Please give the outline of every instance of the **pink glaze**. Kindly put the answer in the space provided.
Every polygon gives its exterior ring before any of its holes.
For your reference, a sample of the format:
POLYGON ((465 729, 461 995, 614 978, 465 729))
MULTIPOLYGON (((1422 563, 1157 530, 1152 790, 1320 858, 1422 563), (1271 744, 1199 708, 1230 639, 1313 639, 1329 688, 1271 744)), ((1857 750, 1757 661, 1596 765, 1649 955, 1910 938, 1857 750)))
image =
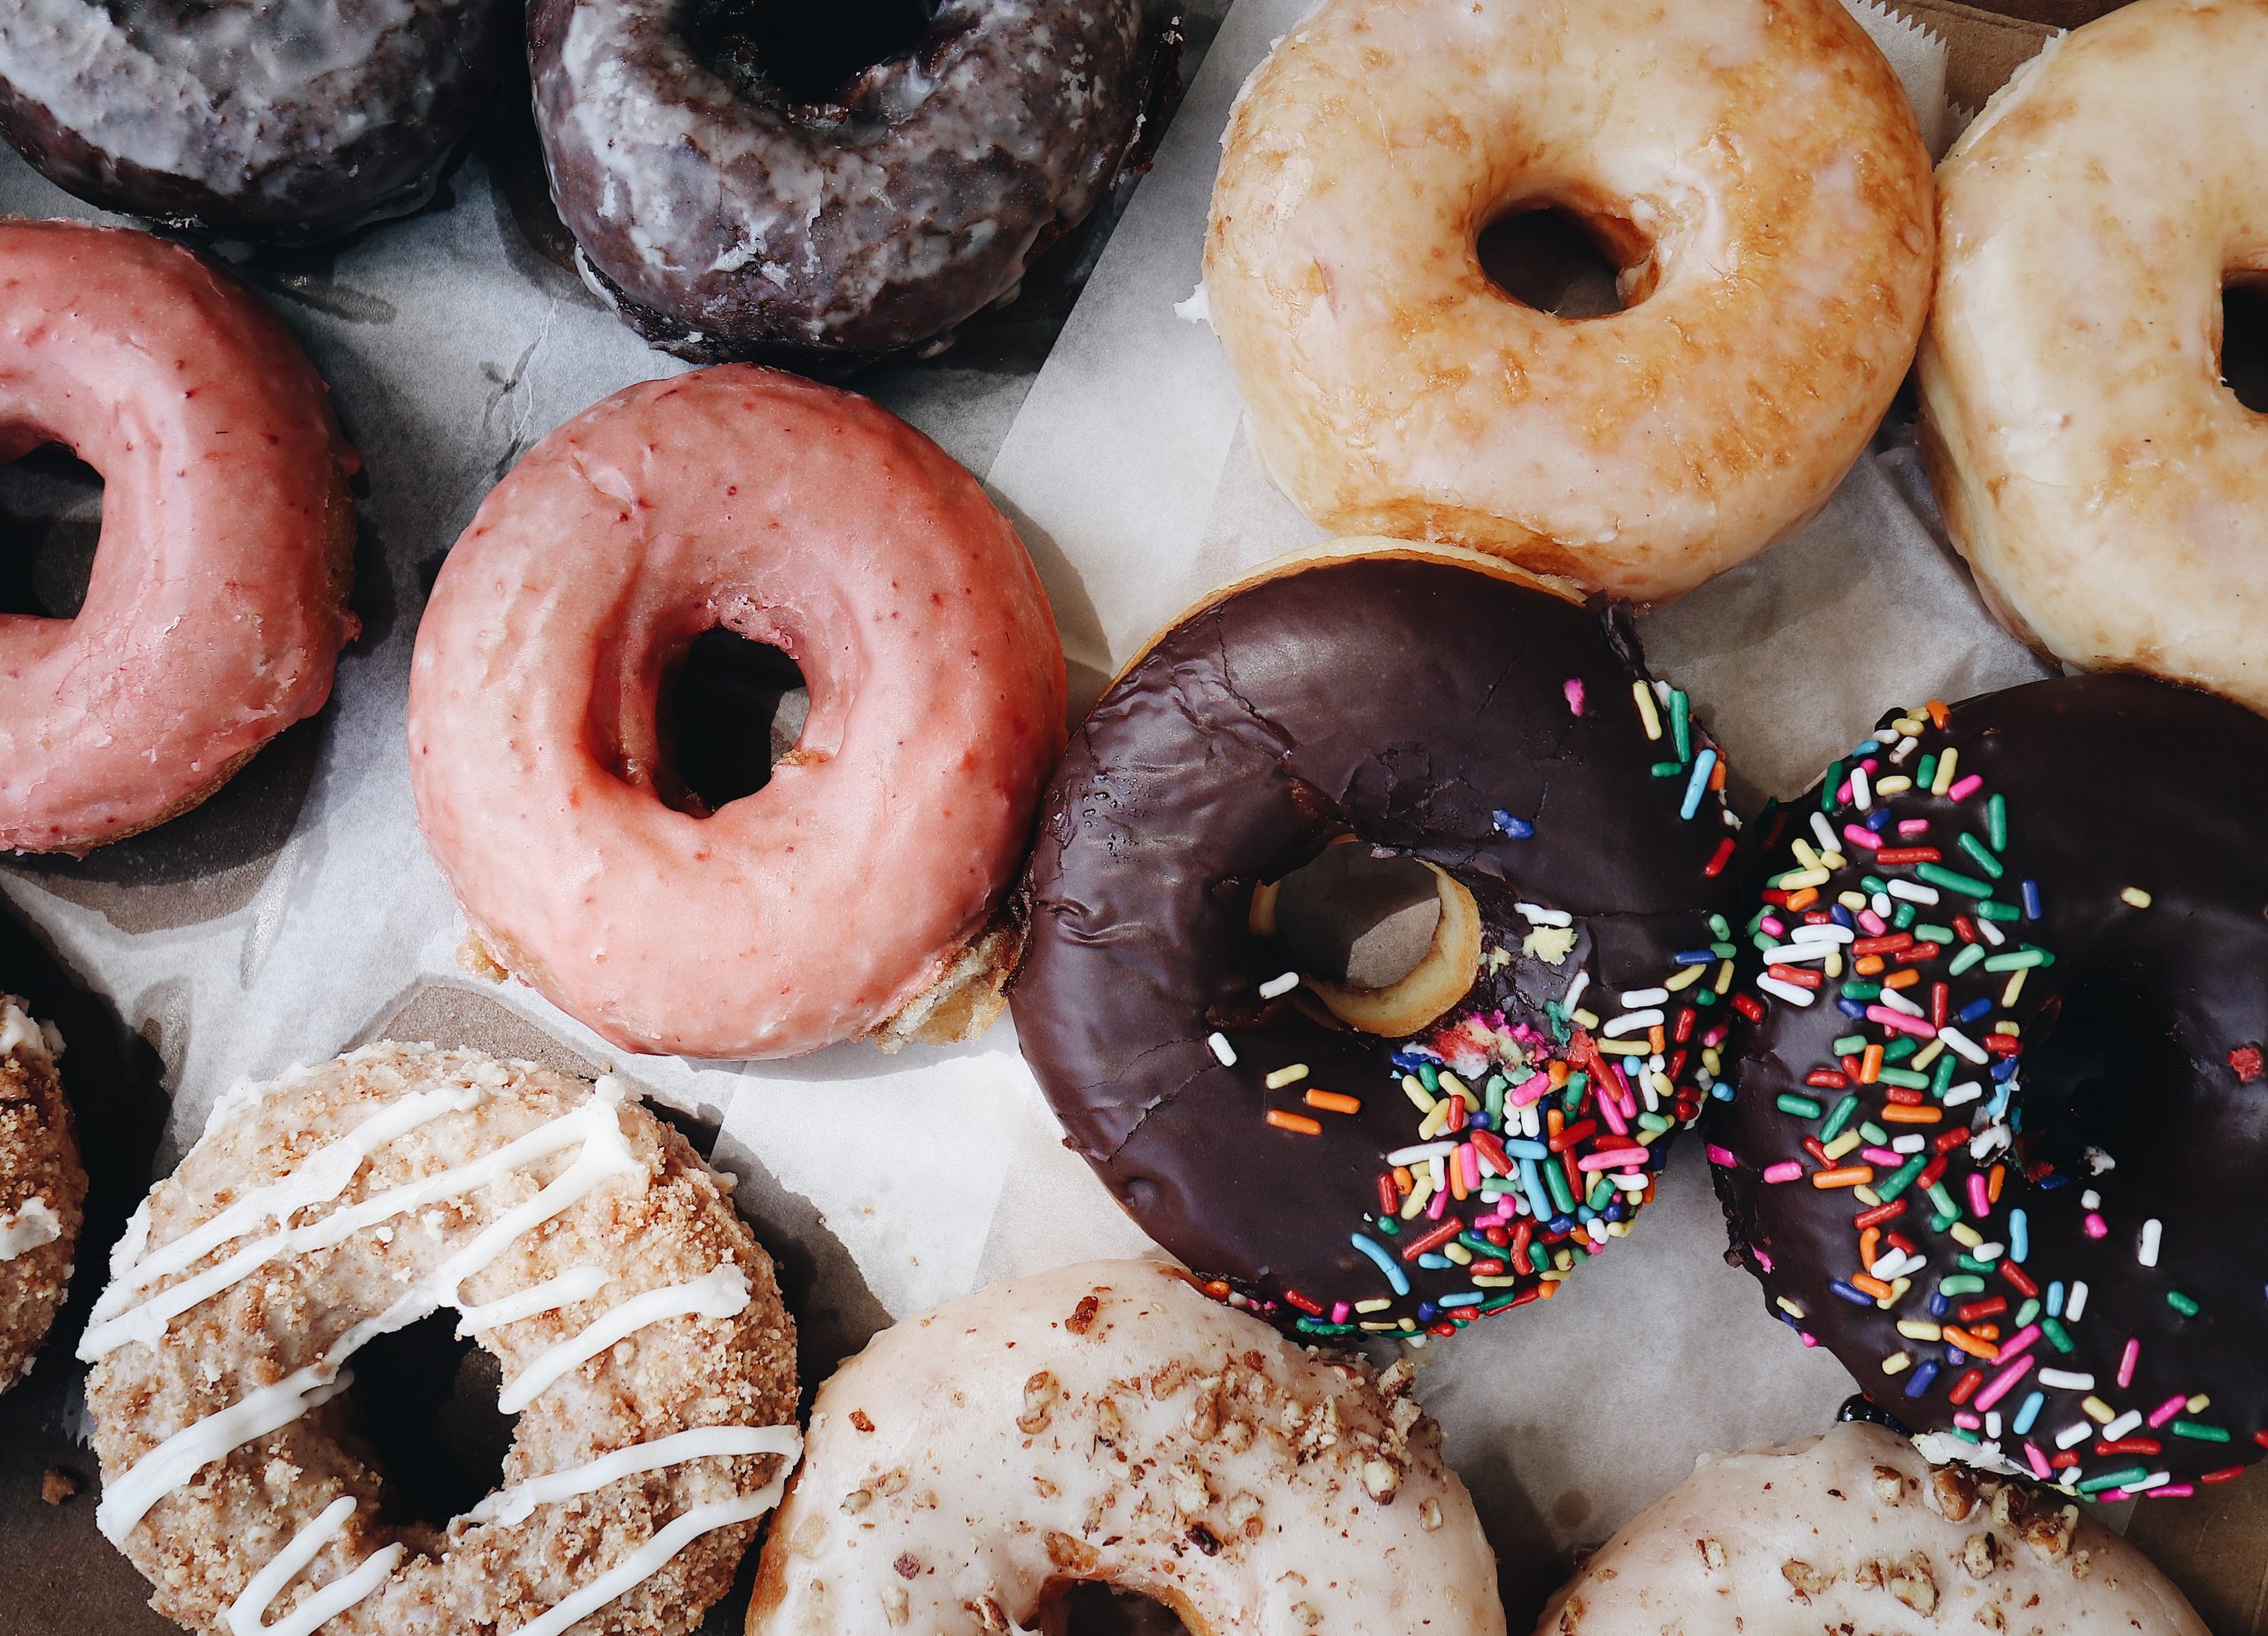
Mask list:
POLYGON ((627 388, 552 433, 488 496, 440 572, 416 640, 408 719, 413 785, 425 838, 474 926, 504 965, 619 1048, 713 1058, 783 1057, 873 1031, 936 980, 993 912, 1027 843, 1040 785, 1064 746, 1065 673, 1045 594, 1014 532, 971 478, 928 440, 868 400, 767 369, 730 365, 627 388), (664 661, 702 631, 720 625, 788 652, 807 679, 812 709, 799 742, 763 789, 702 818, 672 809, 656 794, 657 693, 664 661))
POLYGON ((203 798, 246 756, 326 702, 338 652, 357 627, 345 603, 353 521, 343 479, 354 459, 339 437, 322 383, 288 330, 254 296, 189 251, 140 232, 64 222, 0 223, 0 462, 51 441, 66 444, 105 478, 100 541, 82 611, 69 621, 0 613, 0 849, 82 851, 157 824, 203 798))

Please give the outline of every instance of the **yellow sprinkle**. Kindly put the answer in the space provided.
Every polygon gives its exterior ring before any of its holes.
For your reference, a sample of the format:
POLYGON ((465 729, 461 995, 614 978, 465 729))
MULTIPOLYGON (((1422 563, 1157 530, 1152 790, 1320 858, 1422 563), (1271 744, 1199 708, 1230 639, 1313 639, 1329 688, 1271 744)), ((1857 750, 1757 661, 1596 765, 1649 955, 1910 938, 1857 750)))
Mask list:
POLYGON ((1897 1324, 1898 1332, 1906 1338, 1925 1343, 1937 1343, 1942 1338, 1941 1328, 1937 1322, 1922 1320, 1901 1320, 1897 1324))
POLYGON ((1826 1144, 1823 1150, 1830 1160, 1839 1159, 1842 1156, 1860 1147, 1864 1140, 1861 1133, 1855 1129, 1846 1131, 1831 1142, 1826 1144))
POLYGON ((1852 1198, 1863 1206, 1870 1208, 1879 1206, 1883 1201, 1874 1189, 1865 1184, 1858 1184, 1852 1189, 1852 1198))
POLYGON ((1948 748, 1944 754, 1936 768, 1930 792, 1938 796, 1946 795, 1956 778, 1959 752, 1957 748, 1948 748))
POLYGON ((1633 682, 1633 694, 1637 704, 1647 736, 1650 740, 1658 740, 1662 735, 1662 725, 1651 686, 1645 681, 1633 682))
POLYGON ((1469 1266, 1473 1259, 1472 1250, 1453 1241, 1440 1246, 1441 1252, 1452 1261, 1461 1266, 1469 1266))
POLYGON ((1711 1047, 1704 1049, 1702 1055, 1703 1066, 1714 1077, 1720 1073, 1720 1058, 1717 1048, 1711 1047))
POLYGON ((1449 1110, 1454 1105, 1445 1098, 1432 1108, 1422 1120, 1417 1133, 1420 1141, 1430 1141, 1445 1130, 1449 1121, 1449 1110))
POLYGON ((1867 909, 1870 904, 1867 896, 1855 890, 1839 893, 1837 901, 1842 906, 1854 913, 1867 909))
POLYGON ((2194 1415, 2202 1413, 2210 1407, 2211 1400, 2209 1395, 2201 1393, 2190 1398, 2185 1407, 2188 1414, 2194 1415))
POLYGON ((2116 1418, 2114 1411, 2098 1396, 2091 1395, 2083 1400, 2081 1407, 2085 1414, 2101 1424, 2107 1424, 2116 1418))
POLYGON ((1903 716, 1891 722, 1891 728, 1904 737, 1911 738, 1918 736, 1926 725, 1922 719, 1909 716, 1903 716))
POLYGON ((1392 1299, 1388 1298, 1372 1298, 1354 1303, 1354 1311, 1365 1314, 1386 1309, 1392 1305, 1392 1299))
POLYGON ((1969 1248, 1975 1249, 1984 1242, 1980 1233, 1972 1226, 1965 1222, 1954 1222, 1949 1229, 1950 1235, 1958 1242, 1969 1248))
POLYGON ((1516 1286, 1518 1281, 1517 1276, 1512 1275, 1472 1275, 1472 1282, 1479 1288, 1505 1288, 1516 1286))
POLYGON ((1405 1327, 1404 1322, 1391 1321, 1363 1321, 1358 1326, 1365 1331, 1379 1333, 1388 1333, 1398 1332, 1405 1327))
POLYGON ((1733 981, 1734 968, 1732 962, 1728 960, 1720 963, 1713 987, 1720 995, 1729 993, 1733 981))
POLYGON ((1882 795, 1894 795, 1906 792, 1913 787, 1913 781, 1910 777, 1900 774, 1882 778, 1876 782, 1875 788, 1876 794, 1882 795))
POLYGON ((1413 1074, 1404 1074, 1401 1080, 1402 1087, 1410 1100, 1420 1111, 1430 1112, 1435 1105, 1435 1098, 1425 1089, 1421 1081, 1413 1074))
POLYGON ((1308 1065, 1302 1062, 1279 1068, 1265 1076, 1264 1083, 1269 1089, 1278 1089, 1307 1076, 1309 1071, 1308 1065))
POLYGON ((1658 1096, 1666 1100, 1674 1100, 1674 1086, 1666 1073, 1658 1069, 1651 1072, 1650 1077, 1652 1086, 1658 1096))
POLYGON ((1807 1315, 1805 1308, 1798 1303, 1788 1297, 1783 1296, 1777 1299, 1776 1304, 1784 1311, 1799 1322, 1805 1321, 1807 1315))
POLYGON ((1705 966, 1697 965, 1682 967, 1674 975, 1665 980, 1663 986, 1672 992, 1680 991, 1697 981, 1705 971, 1705 966))
POLYGON ((1884 1311, 1894 1310, 1897 1306, 1912 1288, 1912 1279, 1907 1276, 1901 1276, 1892 1281, 1891 1286, 1891 1295, 1886 1299, 1877 1299, 1876 1306, 1884 1311))
POLYGON ((1580 1008, 1570 1013, 1571 1020, 1580 1026, 1587 1029, 1596 1029, 1598 1026, 1600 1020, 1596 1014, 1587 1008, 1580 1008))
POLYGON ((1627 1235, 1630 1229, 1631 1223, 1626 1221, 1610 1222, 1607 1229, 1610 1237, 1619 1238, 1627 1235))
POLYGON ((1825 867, 1823 861, 1815 849, 1799 837, 1792 839, 1791 845, 1795 856, 1806 870, 1817 870, 1825 867))
POLYGON ((2013 1007, 2016 1003, 2022 992, 2028 968, 2020 968, 2011 973, 2008 981, 2004 989, 2000 1003, 2003 1007, 2013 1007))
POLYGON ((1822 963, 1823 973, 1829 979, 1841 978, 1844 969, 1844 962, 1839 950, 1830 953, 1822 963))
POLYGON ((1651 1054, 1651 1046, 1645 1040, 1595 1040, 1593 1048, 1606 1054, 1626 1056, 1643 1056, 1651 1054))
POLYGON ((1782 889, 1791 890, 1806 887, 1814 887, 1825 884, 1830 877, 1826 870, 1815 866, 1800 871, 1789 872, 1780 877, 1776 884, 1782 889))
POLYGON ((1901 1351, 1883 1360, 1882 1370, 1884 1375, 1892 1376, 1901 1374, 1911 1366, 1913 1361, 1910 1355, 1901 1351))
POLYGON ((1826 850, 1820 855, 1820 862, 1821 865, 1831 870, 1840 870, 1847 865, 1848 860, 1845 855, 1837 850, 1826 850))
POLYGON ((2148 909, 2154 900, 2149 893, 2140 888, 2131 886, 2121 891, 2120 897, 2123 902, 2136 909, 2148 909))
POLYGON ((1922 1072, 1927 1070, 1945 1049, 1942 1040, 1933 1040, 1915 1054, 1906 1066, 1913 1072, 1922 1072))
POLYGON ((1411 1193, 1404 1202, 1399 1213, 1402 1221, 1414 1220, 1423 1210, 1433 1191, 1430 1176, 1421 1171, 1417 1175, 1411 1193))
POLYGON ((1480 1098, 1452 1073, 1444 1071, 1437 1074, 1437 1082, 1465 1103, 1469 1111, 1479 1111, 1482 1105, 1480 1098))

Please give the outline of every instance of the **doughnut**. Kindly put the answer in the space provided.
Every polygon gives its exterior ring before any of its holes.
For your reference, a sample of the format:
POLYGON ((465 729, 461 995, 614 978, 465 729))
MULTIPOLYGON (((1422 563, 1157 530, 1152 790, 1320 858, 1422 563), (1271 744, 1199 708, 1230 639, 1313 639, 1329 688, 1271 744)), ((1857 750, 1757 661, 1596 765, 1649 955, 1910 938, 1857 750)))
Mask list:
POLYGON ((1497 559, 1447 547, 1345 541, 1263 569, 1188 610, 1121 674, 1079 730, 1048 788, 1025 890, 1030 935, 1010 994, 1021 1047, 1070 1140, 1145 1231, 1227 1296, 1310 1337, 1455 1331, 1472 1321, 1547 1297, 1648 1202, 1674 1136, 1709 1096, 1728 1023, 1734 841, 1718 756, 1682 693, 1647 680, 1627 621, 1497 559), (1415 953, 1358 973, 1332 911, 1383 903, 1415 953))
POLYGON ((385 1043, 222 1098, 204 1136, 130 1221, 80 1348, 103 1484, 97 1525, 151 1583, 159 1612, 214 1636, 500 1629, 545 1636, 576 1629, 682 1636, 723 1593, 797 1454, 794 1336, 767 1257, 733 1210, 728 1184, 612 1078, 588 1082, 474 1053, 385 1043), (390 1520, 387 1483, 344 1433, 350 1360, 361 1345, 447 1308, 502 1367, 499 1410, 518 1416, 501 1487, 443 1529, 390 1520))
POLYGON ((2056 1636, 2206 1636, 2206 1625, 2140 1551, 2057 1493, 1925 1462, 1911 1444, 1875 1425, 1851 1424, 1790 1445, 1703 1457, 1695 1474, 1621 1529, 1552 1600, 1536 1636, 1792 1636, 1833 1632, 1946 1630, 2056 1636))
POLYGON ((55 1029, 29 1017, 21 1000, 0 993, 0 1392, 23 1379, 68 1291, 88 1183, 81 1161, 71 1113, 55 1066, 64 1044, 55 1029))
POLYGON ((1769 883, 1751 931, 1765 970, 1734 1004, 1752 1022, 1731 1042, 1736 1097, 1711 1124, 1712 1156, 1736 1251, 1759 1278, 1773 1314, 1828 1349, 1933 1453, 2026 1472, 2084 1497, 2177 1496, 2233 1477, 2267 1445, 2268 1229, 2252 1203, 2268 1156, 2268 870, 2256 841, 2268 795, 2268 723, 2231 702, 2130 673, 2050 679, 1964 702, 1892 714, 1783 820, 1765 855, 1769 883))
POLYGON ((1753 554, 1816 513, 1875 431, 1910 361, 1927 305, 1932 252, 1930 160, 1894 74, 1837 0, 1327 0, 1254 74, 1231 114, 1213 197, 1203 274, 1209 316, 1234 372, 1254 446, 1284 492, 1326 530, 1454 541, 1641 601, 1672 597, 1753 554), (1512 299, 1482 271, 1478 236, 1495 221, 1548 206, 1573 214, 1619 267, 1619 313, 1566 320, 1512 299))
POLYGON ((0 130, 27 162, 61 188, 104 208, 237 236, 297 243, 334 238, 374 220, 409 213, 430 200, 441 173, 494 96, 503 35, 496 0, 162 0, 124 7, 107 0, 13 0, 0 19, 0 130))
POLYGON ((1439 1431, 1410 1395, 1407 1361, 1378 1375, 1359 1360, 1312 1354, 1196 1291, 1179 1271, 1156 1262, 1102 1260, 999 1283, 886 1330, 820 1387, 812 1411, 807 1456, 766 1541, 746 1636, 920 1632, 993 1636, 1026 1628, 1072 1583, 1099 1583, 1165 1604, 1194 1636, 1285 1631, 1356 1636, 1502 1636, 1494 1560, 1464 1485, 1441 1459, 1439 1431))
POLYGON ((2019 635, 2078 668, 2139 668, 2268 708, 2268 658, 2257 633, 2268 594, 2268 417, 2224 384, 2224 286, 2268 283, 2268 200, 2255 182, 2268 160, 2268 108, 2258 91, 2268 48, 2268 8, 2253 0, 2140 0, 2054 43, 2000 94, 1948 155, 1939 174, 1940 255, 1934 313, 1920 355, 1923 454, 1949 529, 1996 612, 2019 635))
POLYGON ((1153 102, 1171 89, 1178 40, 1176 10, 1162 0, 951 0, 896 11, 927 21, 895 31, 874 5, 858 19, 767 20, 750 8, 687 7, 677 0, 530 0, 528 34, 537 116, 555 203, 575 239, 586 282, 652 345, 700 361, 760 355, 803 368, 854 361, 937 340, 985 306, 1011 299, 1037 253, 1086 217, 1133 155, 1153 102))
POLYGON ((328 698, 337 655, 360 627, 346 605, 356 523, 345 481, 356 465, 329 407, 325 386, 287 330, 254 296, 191 252, 136 231, 61 222, 0 222, 0 461, 51 441, 65 445, 105 478, 101 538, 82 607, 70 620, 0 613, 0 850, 82 852, 152 826, 202 802, 276 733, 317 711, 328 698))
POLYGON ((891 1037, 961 1038, 999 1011, 993 966, 1006 932, 988 927, 1025 849, 1040 787, 1064 740, 1065 666, 1046 597, 1014 531, 972 479, 923 436, 865 399, 744 364, 628 387, 552 433, 487 497, 442 569, 416 638, 408 709, 412 782, 425 839, 478 935, 499 962, 619 1049, 731 1058, 786 1056, 889 1027, 891 1037), (809 682, 812 708, 798 742, 755 795, 708 812, 680 788, 656 722, 659 688, 694 637, 718 627, 787 652, 809 682))

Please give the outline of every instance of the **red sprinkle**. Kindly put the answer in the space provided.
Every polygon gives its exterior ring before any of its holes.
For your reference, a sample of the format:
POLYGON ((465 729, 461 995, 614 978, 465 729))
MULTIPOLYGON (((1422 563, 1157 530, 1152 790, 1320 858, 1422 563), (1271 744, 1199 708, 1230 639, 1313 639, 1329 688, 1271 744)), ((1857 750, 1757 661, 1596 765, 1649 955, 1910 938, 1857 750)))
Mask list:
POLYGON ((1422 1235, 1403 1244, 1401 1248, 1401 1260, 1413 1262, 1422 1254, 1457 1237, 1466 1228, 1464 1221, 1452 1214, 1422 1235))
POLYGON ((2022 1294, 2028 1298, 2036 1298, 2039 1292, 2039 1285, 2016 1263, 2004 1260, 1999 1264, 2001 1275, 2022 1294))
POLYGON ((1715 878, 1720 875, 1734 856, 1735 843, 1732 838, 1728 835, 1720 838, 1715 851, 1708 863, 1705 865, 1704 873, 1705 877, 1715 878))
POLYGON ((2260 1043, 2247 1043, 2231 1050, 2227 1059, 2241 1083, 2250 1083, 2260 1079, 2268 1069, 2268 1062, 2264 1062, 2263 1049, 2260 1043))
POLYGON ((1948 1394, 1949 1400, 1956 1406, 1964 1406, 1981 1386, 1985 1379, 1984 1371, 1979 1369, 1969 1369, 1948 1394))
POLYGON ((1400 1202, 1392 1175, 1381 1173, 1378 1177, 1378 1189, 1382 1216, 1393 1216, 1398 1213, 1400 1202))
POLYGON ((1763 1005, 1751 996, 1745 993, 1736 993, 1732 997, 1732 1005, 1744 1018, 1751 1022, 1761 1022, 1765 1014, 1763 1005))
POLYGON ((1869 955, 1889 953, 1912 946, 1915 941, 1910 933, 1899 932, 1882 936, 1858 939, 1850 946, 1853 958, 1861 958, 1869 955))
POLYGON ((1841 1089, 1847 1089, 1849 1081, 1846 1075, 1838 1071, 1828 1069, 1816 1069, 1806 1074, 1805 1084, 1813 1088, 1841 1089))
POLYGON ((2155 1456, 2162 1453, 2163 1446, 2157 1439, 2144 1438, 2128 1438, 2112 1441, 2098 1441, 2094 1446, 2094 1453, 2099 1456, 2119 1454, 2132 1454, 2155 1456))
POLYGON ((1899 1199, 1868 1209, 1853 1218, 1853 1229, 1862 1231, 1870 1228, 1878 1227, 1901 1215, 1907 1208, 1904 1199, 1899 1199))
POLYGON ((1938 849, 1932 847, 1915 847, 1911 848, 1880 848, 1875 854, 1876 861, 1884 865, 1913 865, 1923 863, 1938 863, 1942 861, 1942 856, 1938 849))
POLYGON ((2197 1480, 2204 1484, 2217 1484, 2233 1480, 2243 1474, 2247 1468, 2241 1466, 2233 1466, 2201 1475, 2197 1480))
POLYGON ((1284 1298, 1285 1301, 1313 1316, 1319 1317, 1324 1315, 1324 1308, 1296 1291, 1286 1288, 1284 1298))

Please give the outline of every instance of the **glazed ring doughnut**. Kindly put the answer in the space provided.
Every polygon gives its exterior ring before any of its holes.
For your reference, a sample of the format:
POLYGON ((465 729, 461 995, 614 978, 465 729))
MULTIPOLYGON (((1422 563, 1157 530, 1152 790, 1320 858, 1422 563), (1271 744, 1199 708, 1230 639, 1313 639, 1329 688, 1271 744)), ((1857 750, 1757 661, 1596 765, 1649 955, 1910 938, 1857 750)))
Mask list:
POLYGON ((102 207, 237 236, 299 242, 334 237, 373 220, 411 213, 429 200, 442 170, 494 95, 501 34, 497 0, 222 0, 124 8, 97 0, 13 0, 0 18, 0 128, 24 159, 58 186, 102 207))
POLYGON ((0 993, 0 1392, 28 1374, 36 1352, 69 1291, 88 1180, 81 1163, 71 1113, 55 1065, 64 1043, 54 1029, 32 1019, 15 997, 0 993))
POLYGON ((101 540, 82 609, 69 620, 0 614, 0 849, 80 852, 152 826, 206 799, 267 740, 325 703, 338 653, 359 627, 346 607, 355 519, 344 481, 355 464, 329 407, 325 387, 289 332, 255 297, 190 252, 138 232, 61 222, 0 223, 0 461, 52 441, 66 445, 105 479, 101 540))
POLYGON ((1732 822, 1717 791, 1720 758, 1678 692, 1646 680, 1626 624, 1499 560, 1449 547, 1350 540, 1263 569, 1186 613, 1122 672, 1078 731, 1048 790, 1026 888, 1030 937, 1012 993, 1021 1045, 1069 1137, 1146 1232, 1232 1298, 1310 1337, 1455 1330, 1548 1295, 1647 1204, 1675 1132, 1701 1111, 1729 1020, 1732 822), (1408 928, 1400 961, 1370 965, 1395 927, 1408 928))
POLYGON ((1950 530, 2003 621, 2035 644, 2077 667, 2140 668, 2268 708, 2268 651, 2259 636, 2268 593, 2268 421, 2223 384, 2224 285, 2268 283, 2268 196, 2252 182, 2268 167, 2268 104, 2258 93, 2268 53, 2268 6, 2253 0, 2139 0, 2055 42, 1996 97, 1947 157, 1940 174, 1941 257, 1934 314, 1921 354, 1924 454, 1950 530))
POLYGON ((1329 531, 1454 541, 1640 601, 1673 597, 1757 552, 1814 514, 1866 445, 1901 382, 1926 311, 1932 251, 1930 161, 1894 74, 1837 0, 1514 0, 1486 7, 1456 0, 1330 0, 1282 42, 1239 98, 1215 189, 1203 280, 1211 320, 1235 373, 1256 448, 1285 492, 1329 531), (1614 254, 1625 311, 1566 321, 1512 300, 1481 270, 1477 237, 1495 220, 1544 205, 1572 212, 1614 254))
POLYGON ((1798 807, 1767 856, 1773 873, 1753 932, 1767 962, 1731 1074, 1739 1094, 1710 1129, 1733 1238, 1780 1317, 1830 1349, 1902 1423, 1935 1437, 1929 1448, 2027 1471, 2085 1496, 2176 1495, 2235 1476, 2267 1443, 2268 1222, 2252 1204, 2268 1155, 2263 1042, 2268 1040, 2268 872, 2254 839, 2268 799, 2268 723, 2232 703, 2132 674, 2060 678, 1891 717, 1798 807))
POLYGON ((1195 1636, 1284 1631, 1354 1636, 1502 1636, 1495 1561, 1464 1485, 1441 1458, 1439 1431, 1410 1396, 1407 1362, 1377 1376, 1361 1361, 1315 1356, 1195 1291, 1178 1270, 1151 1261, 1076 1265, 991 1286, 887 1330, 821 1387, 812 1408, 808 1455, 765 1544, 747 1636, 886 1636, 901 1629, 947 1636, 994 1636, 1029 1626, 1070 1583, 1100 1583, 1166 1604, 1195 1636))
POLYGON ((555 1636, 601 1613, 610 1632, 687 1633, 726 1588, 796 1454, 794 1334, 766 1256, 734 1211, 726 1183, 613 1079, 588 1082, 474 1054, 385 1043, 223 1098, 206 1133, 131 1222, 81 1346, 104 1485, 97 1524, 153 1584, 157 1609, 195 1630, 295 1636, 438 1627, 555 1636), (500 1410, 518 1415, 503 1487, 440 1531, 383 1521, 385 1483, 339 1436, 351 1358, 362 1345, 445 1308, 503 1365, 500 1410))
POLYGON ((1543 1636, 1808 1636, 1831 1632, 1930 1630, 2029 1632, 2036 1636, 2206 1636, 2206 1627, 2179 1592, 2136 1547, 2056 1494, 1952 1468, 1931 1468, 1909 1444, 1875 1425, 1850 1424, 1800 1444, 1704 1457, 1696 1474, 1622 1528, 1552 1600, 1537 1630, 1543 1636))
POLYGON ((701 361, 761 354, 803 367, 854 361, 931 341, 991 303, 1013 297, 1029 262, 1100 201, 1137 144, 1153 99, 1171 83, 1178 39, 1165 0, 952 0, 894 11, 927 16, 926 28, 894 40, 874 5, 765 26, 760 8, 687 7, 679 0, 532 0, 528 33, 539 120, 554 197, 591 286, 652 344, 701 361), (888 53, 869 67, 836 65, 837 35, 863 31, 858 47, 888 53))
POLYGON ((485 501, 441 571, 416 639, 408 708, 413 783, 424 835, 476 929, 501 963, 619 1048, 715 1058, 779 1057, 874 1032, 958 1038, 998 1012, 992 918, 1026 845, 1040 786, 1063 742, 1066 671, 1046 596, 1014 531, 974 481, 927 438, 867 400, 765 369, 727 366, 627 388, 549 435, 485 501), (680 790, 656 725, 663 676, 698 634, 719 626, 788 652, 809 682, 812 709, 796 745, 757 793, 707 814, 680 790))

